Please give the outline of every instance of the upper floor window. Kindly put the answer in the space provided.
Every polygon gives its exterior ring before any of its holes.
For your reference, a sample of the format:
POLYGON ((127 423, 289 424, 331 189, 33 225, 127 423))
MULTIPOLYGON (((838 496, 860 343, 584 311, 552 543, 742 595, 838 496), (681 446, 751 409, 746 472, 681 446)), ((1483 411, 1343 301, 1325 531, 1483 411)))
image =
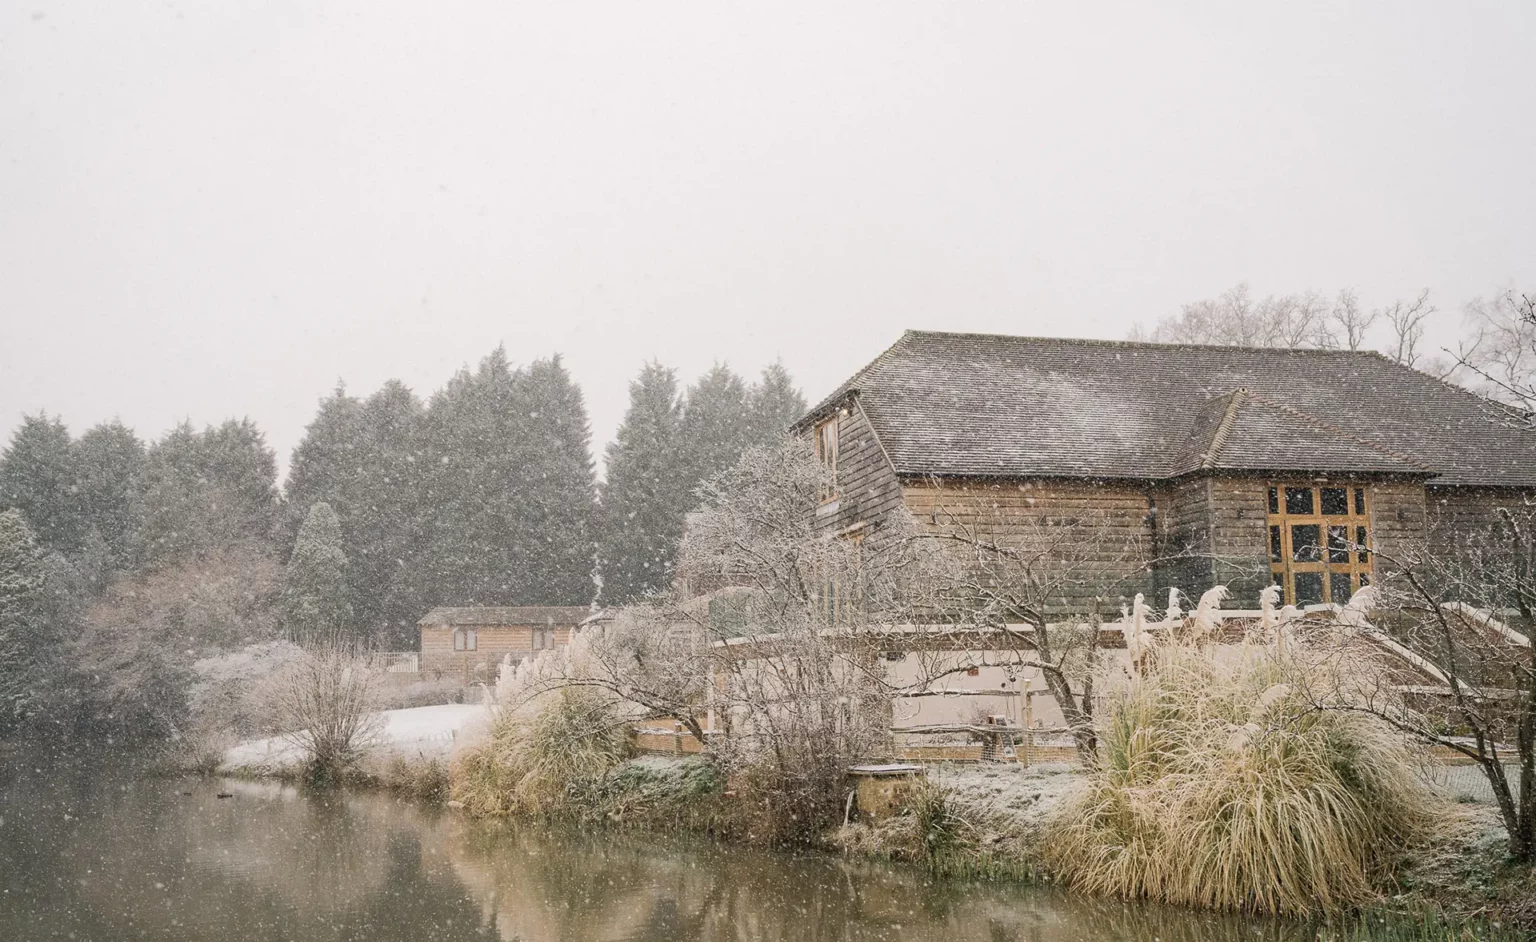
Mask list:
POLYGON ((455 651, 472 651, 477 650, 477 629, 456 629, 453 636, 455 651))
POLYGON ((824 502, 832 500, 838 496, 837 484, 838 428, 837 416, 820 421, 815 427, 814 442, 816 458, 827 473, 820 487, 819 499, 824 502))
POLYGON ((1283 586, 1284 602, 1301 606, 1326 602, 1346 604, 1353 592, 1370 583, 1372 568, 1366 488, 1355 486, 1271 485, 1267 492, 1267 513, 1270 566, 1274 583, 1283 586))

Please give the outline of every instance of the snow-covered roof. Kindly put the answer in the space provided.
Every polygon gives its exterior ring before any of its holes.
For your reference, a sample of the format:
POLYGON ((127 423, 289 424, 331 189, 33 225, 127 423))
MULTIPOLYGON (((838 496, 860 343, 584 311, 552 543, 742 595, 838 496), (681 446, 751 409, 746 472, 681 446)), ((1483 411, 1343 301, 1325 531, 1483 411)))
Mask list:
POLYGON ((588 606, 523 606, 519 607, 437 607, 428 612, 417 624, 424 627, 469 626, 577 626, 592 614, 588 606))
POLYGON ((803 425, 856 396, 898 473, 908 475, 1163 479, 1200 471, 1307 471, 1415 475, 1457 485, 1536 486, 1536 434, 1499 421, 1504 412, 1472 394, 1372 352, 1159 344, 911 331, 809 413, 803 425))

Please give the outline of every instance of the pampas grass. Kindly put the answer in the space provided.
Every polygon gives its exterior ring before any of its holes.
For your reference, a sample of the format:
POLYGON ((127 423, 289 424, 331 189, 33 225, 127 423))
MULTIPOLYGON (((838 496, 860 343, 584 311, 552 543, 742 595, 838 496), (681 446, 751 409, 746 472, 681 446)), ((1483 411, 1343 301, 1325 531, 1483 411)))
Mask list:
MULTIPOLYGON (((1413 757, 1403 740, 1378 721, 1362 714, 1320 711, 1291 682, 1298 666, 1278 647, 1251 647, 1228 663, 1193 645, 1168 645, 1157 651, 1155 663, 1112 709, 1103 738, 1105 758, 1085 792, 1056 822, 1048 839, 1048 858, 1060 879, 1084 891, 1217 909, 1286 914, 1339 911, 1375 900, 1383 871, 1404 846, 1427 835, 1443 806, 1418 778, 1413 757)), ((1309 671, 1330 669, 1313 662, 1309 671)))
POLYGON ((569 688, 541 697, 535 708, 501 712, 493 722, 488 741, 460 756, 451 773, 451 796, 471 813, 481 815, 551 815, 576 811, 588 804, 606 776, 629 755, 626 729, 611 698, 586 688, 569 688))

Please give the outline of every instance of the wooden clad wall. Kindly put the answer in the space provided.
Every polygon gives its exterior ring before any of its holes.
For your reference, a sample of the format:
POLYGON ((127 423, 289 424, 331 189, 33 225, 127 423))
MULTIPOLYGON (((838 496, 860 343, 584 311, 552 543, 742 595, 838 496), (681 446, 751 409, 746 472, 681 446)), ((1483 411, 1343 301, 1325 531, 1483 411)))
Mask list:
POLYGON ((1503 510, 1507 509, 1518 515, 1536 513, 1536 491, 1506 488, 1437 487, 1432 485, 1426 488, 1426 508, 1431 538, 1440 545, 1455 546, 1480 539, 1497 525, 1503 510))
POLYGON ((1118 617, 1119 608, 1138 592, 1151 593, 1153 585, 1150 569, 1154 544, 1148 492, 1137 486, 1049 481, 982 482, 929 479, 906 482, 903 487, 904 500, 919 526, 933 532, 972 533, 981 539, 1043 555, 1047 583, 1054 583, 1051 610, 1063 614, 1101 614, 1112 619, 1118 617))
MULTIPOLYGON (((1375 547, 1388 555, 1397 556, 1416 545, 1422 544, 1428 535, 1429 518, 1424 484, 1415 482, 1405 483, 1375 483, 1369 488, 1367 509, 1371 528, 1370 540, 1375 547)), ((1378 566, 1378 576, 1386 575, 1378 566)))
POLYGON ((1268 540, 1267 503, 1268 480, 1260 478, 1236 477, 1213 477, 1207 479, 1211 528, 1210 552, 1212 556, 1209 586, 1225 585, 1231 594, 1226 604, 1229 608, 1258 608, 1259 594, 1271 581, 1268 540))
MULTIPOLYGON (((893 469, 864 413, 855 400, 837 414, 838 432, 838 493, 834 500, 824 503, 818 510, 818 523, 824 532, 844 532, 858 523, 873 524, 889 513, 900 509, 902 504, 901 486, 893 469)), ((872 529, 870 538, 879 538, 872 529)))
MULTIPOLYGON (((472 651, 455 651, 453 639, 454 628, 442 626, 422 626, 421 631, 421 671, 463 671, 466 665, 471 669, 482 662, 492 668, 508 654, 519 657, 534 653, 534 630, 545 626, 461 626, 476 630, 477 648, 472 651)), ((562 646, 570 643, 573 626, 548 626, 553 629, 551 639, 553 646, 562 646)))
MULTIPOLYGON (((1271 581, 1268 551, 1267 490, 1271 483, 1281 485, 1299 480, 1296 474, 1273 479, 1254 477, 1215 477, 1208 479, 1210 498, 1212 571, 1210 584, 1225 584, 1232 593, 1226 607, 1257 608, 1259 591, 1271 581)), ((1424 485, 1414 482, 1376 482, 1367 483, 1372 545, 1386 553, 1397 553, 1425 536, 1427 522, 1424 485)), ((1363 482, 1338 481, 1352 488, 1363 482)))
POLYGON ((1215 584, 1212 571, 1213 539, 1209 479, 1200 478, 1175 483, 1152 491, 1156 509, 1157 548, 1154 569, 1154 589, 1157 596, 1155 604, 1166 604, 1168 588, 1178 588, 1186 598, 1195 599, 1215 584))

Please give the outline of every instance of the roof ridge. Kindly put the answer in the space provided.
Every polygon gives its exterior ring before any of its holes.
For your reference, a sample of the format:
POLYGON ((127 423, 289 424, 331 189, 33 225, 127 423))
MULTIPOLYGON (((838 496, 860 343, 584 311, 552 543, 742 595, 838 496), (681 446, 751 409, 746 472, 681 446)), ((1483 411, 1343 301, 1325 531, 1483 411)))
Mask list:
POLYGON ((1201 470, 1209 470, 1215 467, 1221 451, 1224 447, 1236 422, 1237 414, 1244 400, 1251 392, 1245 387, 1240 387, 1224 395, 1229 400, 1223 415, 1212 435, 1209 447, 1201 457, 1200 466, 1201 470))
POLYGON ((1320 430, 1370 449, 1385 456, 1432 473, 1439 473, 1437 469, 1415 458, 1365 438, 1350 433, 1323 419, 1284 403, 1276 401, 1267 396, 1249 391, 1247 395, 1255 401, 1310 423, 1320 430))
POLYGON ((1082 346, 1094 346, 1128 348, 1235 350, 1266 353, 1298 353, 1310 355, 1345 356, 1373 356, 1386 358, 1379 351, 1313 347, 1281 347, 1257 345, 1128 340, 1007 334, 990 332, 946 331, 913 329, 904 330, 903 339, 913 335, 933 337, 946 337, 1015 340, 1038 342, 1049 342, 1082 346))

